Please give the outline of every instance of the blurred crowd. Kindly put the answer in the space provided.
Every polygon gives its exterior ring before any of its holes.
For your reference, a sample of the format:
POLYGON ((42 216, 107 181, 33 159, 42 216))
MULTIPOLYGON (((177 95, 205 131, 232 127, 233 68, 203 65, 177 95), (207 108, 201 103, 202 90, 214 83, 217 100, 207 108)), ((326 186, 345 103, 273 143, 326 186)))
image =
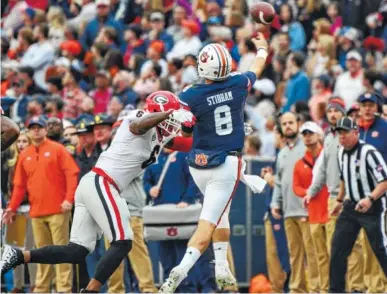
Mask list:
MULTIPOLYGON (((57 168, 59 177, 79 178, 90 170, 101 152, 108 148, 121 119, 133 109, 143 109, 145 97, 156 90, 168 90, 178 94, 187 86, 200 81, 197 74, 196 57, 202 47, 211 42, 221 43, 229 50, 233 59, 233 71, 247 71, 256 54, 251 38, 261 31, 269 41, 270 52, 265 71, 252 87, 246 102, 245 117, 255 131, 245 139, 245 155, 274 159, 285 140, 278 114, 290 111, 297 113, 297 124, 312 121, 326 133, 334 126, 327 114, 332 105, 339 106, 339 112, 364 122, 364 127, 371 127, 375 117, 364 111, 364 100, 358 100, 365 93, 377 93, 371 100, 377 107, 378 119, 387 119, 387 0, 350 1, 346 0, 267 0, 275 7, 277 14, 272 24, 267 26, 254 23, 249 16, 249 8, 255 0, 2 0, 1 39, 1 105, 6 115, 12 118, 22 129, 19 139, 10 149, 2 153, 2 170, 1 185, 3 208, 10 201, 14 186, 19 184, 21 175, 16 172, 19 154, 34 142, 47 138, 62 145, 68 152, 67 160, 75 160, 75 164, 68 168, 60 159, 49 164, 43 175, 57 168)), ((47 233, 36 223, 29 224, 26 247, 68 243, 68 226, 58 233, 54 228, 69 222, 72 207, 71 190, 75 187, 63 186, 63 195, 42 195, 39 185, 44 182, 43 178, 36 183, 34 192, 29 192, 22 204, 29 205, 37 214, 31 216, 32 220, 57 213, 65 216, 57 220, 47 219, 40 225, 46 227, 47 233), (51 208, 48 198, 60 201, 57 208, 51 208)), ((145 194, 130 212, 139 218, 131 226, 137 226, 141 242, 138 246, 142 261, 130 260, 141 292, 151 292, 155 290, 149 255, 142 237, 141 208, 147 202, 174 203, 183 207, 200 200, 200 195, 194 200, 186 195, 191 179, 181 179, 181 191, 175 195, 163 195, 154 189, 162 168, 152 174, 150 170, 139 183, 137 194, 145 194), (141 272, 141 267, 136 269, 138 263, 147 264, 148 274, 141 272)), ((30 284, 36 286, 35 292, 50 292, 52 270, 38 265, 36 277, 30 266, 30 284)), ((58 292, 71 292, 70 267, 57 267, 56 284, 58 292)), ((201 285, 194 277, 188 282, 196 286, 181 291, 210 291, 216 289, 213 278, 209 273, 209 284, 201 285)), ((276 277, 273 289, 277 291, 283 289, 290 262, 283 261, 283 270, 276 277)), ((384 127, 370 133, 373 142, 383 150, 386 146, 380 135, 387 131, 384 127)), ((109 292, 123 292, 123 266, 117 280, 109 285, 109 292)), ((22 291, 24 280, 19 275, 13 291, 22 291)), ((176 263, 185 245, 175 243, 176 263)), ((88 260, 86 272, 91 274, 94 263, 88 260)), ((171 246, 165 244, 159 248, 166 255, 171 246)), ((165 275, 176 264, 165 264, 165 275)), ((354 286, 353 290, 363 290, 371 286, 354 286)), ((208 270, 203 261, 198 272, 208 270)), ((102 239, 100 247, 104 251, 105 243, 102 239)), ((42 153, 42 157, 50 155, 48 151, 42 153)), ((186 169, 182 162, 181 167, 180 173, 186 169)))

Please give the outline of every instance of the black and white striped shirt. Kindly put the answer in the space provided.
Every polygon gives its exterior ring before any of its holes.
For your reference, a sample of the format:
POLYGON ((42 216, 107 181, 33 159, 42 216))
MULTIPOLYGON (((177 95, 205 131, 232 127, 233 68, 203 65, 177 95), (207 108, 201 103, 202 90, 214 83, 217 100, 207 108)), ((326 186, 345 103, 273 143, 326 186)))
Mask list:
POLYGON ((362 141, 360 141, 352 150, 347 151, 342 147, 339 148, 338 156, 341 178, 345 184, 346 195, 348 195, 352 201, 357 202, 361 199, 370 195, 378 183, 387 180, 387 165, 379 151, 378 151, 371 145, 367 144, 362 141))

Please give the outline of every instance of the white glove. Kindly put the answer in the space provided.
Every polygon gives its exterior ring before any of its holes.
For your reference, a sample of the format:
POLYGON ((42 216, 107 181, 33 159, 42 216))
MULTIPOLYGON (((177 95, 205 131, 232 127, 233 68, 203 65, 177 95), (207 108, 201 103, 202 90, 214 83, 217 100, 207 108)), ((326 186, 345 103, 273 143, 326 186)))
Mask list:
POLYGON ((246 136, 247 136, 253 133, 253 130, 250 124, 246 123, 244 123, 244 131, 246 136))
POLYGON ((171 113, 170 118, 171 118, 178 121, 182 125, 190 128, 194 126, 196 121, 196 117, 189 111, 184 109, 178 109, 180 110, 176 110, 171 113))

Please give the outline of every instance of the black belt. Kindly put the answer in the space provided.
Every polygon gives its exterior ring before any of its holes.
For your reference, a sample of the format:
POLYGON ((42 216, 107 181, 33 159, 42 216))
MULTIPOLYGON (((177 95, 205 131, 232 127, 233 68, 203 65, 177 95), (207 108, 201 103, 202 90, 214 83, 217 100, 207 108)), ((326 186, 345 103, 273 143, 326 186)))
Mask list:
POLYGON ((226 153, 231 156, 237 156, 238 157, 242 155, 242 152, 240 151, 230 151, 226 153))

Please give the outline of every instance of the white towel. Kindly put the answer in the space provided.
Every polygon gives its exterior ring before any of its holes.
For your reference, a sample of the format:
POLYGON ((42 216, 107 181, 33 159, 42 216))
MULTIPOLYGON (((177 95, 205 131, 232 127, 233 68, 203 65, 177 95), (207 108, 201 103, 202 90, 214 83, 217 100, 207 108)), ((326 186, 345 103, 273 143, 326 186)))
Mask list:
POLYGON ((257 193, 261 193, 265 187, 267 183, 265 180, 260 177, 256 175, 251 175, 245 174, 246 166, 246 162, 243 160, 241 172, 241 176, 240 180, 252 190, 254 194, 257 193))

